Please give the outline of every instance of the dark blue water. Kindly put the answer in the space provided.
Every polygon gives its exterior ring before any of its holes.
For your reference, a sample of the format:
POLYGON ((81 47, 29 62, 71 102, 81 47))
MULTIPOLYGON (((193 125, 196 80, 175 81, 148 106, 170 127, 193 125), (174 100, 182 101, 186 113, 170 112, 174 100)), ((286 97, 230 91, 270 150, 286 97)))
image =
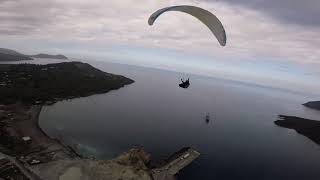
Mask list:
POLYGON ((40 117, 40 125, 49 135, 61 138, 70 144, 75 144, 84 153, 106 159, 113 157, 135 145, 142 145, 156 159, 163 158, 185 146, 191 146, 201 153, 199 159, 181 172, 178 176, 182 179, 221 180, 246 180, 255 179, 290 180, 299 179, 318 180, 320 167, 320 147, 305 137, 292 130, 278 127, 273 123, 277 118, 278 114, 292 115, 314 119, 320 119, 320 113, 316 111, 305 108, 301 104, 314 98, 308 95, 225 80, 193 75, 190 76, 191 84, 190 89, 180 89, 177 85, 182 74, 174 72, 131 66, 96 62, 92 61, 91 64, 105 71, 124 75, 135 80, 136 82, 121 89, 104 94, 60 102, 48 107, 44 107, 40 117), (207 124, 205 120, 206 113, 210 113, 211 121, 207 124))

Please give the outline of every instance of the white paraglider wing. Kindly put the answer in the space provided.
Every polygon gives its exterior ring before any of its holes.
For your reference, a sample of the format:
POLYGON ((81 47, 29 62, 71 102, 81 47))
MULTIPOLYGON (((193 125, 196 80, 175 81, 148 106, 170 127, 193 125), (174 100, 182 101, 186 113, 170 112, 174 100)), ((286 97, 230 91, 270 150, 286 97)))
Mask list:
POLYGON ((183 12, 189 14, 193 16, 199 20, 207 26, 218 40, 221 46, 225 46, 226 44, 226 35, 225 30, 222 24, 217 17, 210 12, 201 8, 193 6, 171 6, 173 7, 169 7, 161 9, 157 11, 151 15, 148 21, 149 25, 153 25, 156 19, 162 14, 168 11, 178 11, 183 12))

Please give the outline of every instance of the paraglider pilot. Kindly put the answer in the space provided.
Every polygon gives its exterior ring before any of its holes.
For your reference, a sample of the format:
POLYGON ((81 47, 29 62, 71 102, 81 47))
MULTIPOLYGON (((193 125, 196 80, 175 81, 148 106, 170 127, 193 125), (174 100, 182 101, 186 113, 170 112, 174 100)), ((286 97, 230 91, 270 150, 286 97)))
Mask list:
POLYGON ((185 81, 182 80, 184 79, 181 79, 182 83, 180 85, 179 83, 179 87, 187 89, 185 88, 188 88, 190 85, 189 78, 185 81))

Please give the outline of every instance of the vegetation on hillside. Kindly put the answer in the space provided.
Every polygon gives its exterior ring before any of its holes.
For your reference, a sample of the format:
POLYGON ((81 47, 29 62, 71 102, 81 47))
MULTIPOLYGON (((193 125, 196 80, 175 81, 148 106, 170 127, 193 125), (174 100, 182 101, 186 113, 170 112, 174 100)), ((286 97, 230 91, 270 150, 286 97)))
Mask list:
POLYGON ((76 97, 82 97, 98 93, 104 93, 122 87, 127 84, 133 83, 134 81, 123 76, 106 73, 95 68, 86 63, 76 62, 68 62, 62 63, 44 65, 26 64, 12 65, 14 64, 0 64, 0 102, 6 104, 14 103, 18 101, 36 104, 50 104, 63 99, 68 99, 76 97))

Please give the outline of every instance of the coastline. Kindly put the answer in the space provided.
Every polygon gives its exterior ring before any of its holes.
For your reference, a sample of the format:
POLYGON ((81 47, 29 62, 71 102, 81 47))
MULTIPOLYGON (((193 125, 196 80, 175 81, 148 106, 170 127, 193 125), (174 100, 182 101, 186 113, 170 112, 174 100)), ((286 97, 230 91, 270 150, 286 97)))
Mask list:
MULTIPOLYGON (((43 105, 31 105, 19 103, 8 105, 0 105, 0 110, 2 115, 6 115, 6 117, 1 116, 0 121, 2 125, 0 129, 1 135, 6 134, 5 138, 9 139, 10 143, 6 145, 5 156, 4 160, 0 160, 0 179, 10 177, 14 179, 19 178, 30 180, 57 180, 70 180, 84 176, 90 179, 135 179, 152 180, 151 170, 147 165, 150 161, 150 154, 146 153, 142 147, 135 147, 121 154, 117 157, 109 160, 101 160, 84 157, 78 154, 76 150, 57 139, 52 138, 43 131, 39 125, 39 116, 43 105), (81 170, 75 173, 81 175, 76 175, 70 170, 79 169, 81 170), (27 137, 27 141, 22 140, 27 137)), ((0 140, 0 148, 5 145, 0 140)), ((3 152, 2 148, 0 151, 3 152)))
POLYGON ((281 127, 295 130, 298 133, 304 136, 305 136, 315 143, 319 145, 320 145, 320 121, 307 119, 293 116, 279 115, 279 120, 273 122, 276 124, 276 125, 281 127))
POLYGON ((316 110, 320 110, 320 101, 311 101, 307 102, 303 104, 302 105, 309 108, 316 110))
MULTIPOLYGON (((3 175, 15 178, 22 177, 23 173, 27 177, 36 177, 36 173, 30 174, 37 165, 65 159, 71 160, 80 159, 79 155, 74 152, 71 148, 64 145, 58 140, 50 137, 39 127, 39 117, 42 107, 41 105, 31 105, 20 103, 15 104, 5 105, 0 105, 1 116, 0 121, 1 125, 0 129, 1 135, 0 133, 1 143, 0 141, 1 152, 5 154, 6 158, 0 162, 0 178, 6 178, 1 176, 3 175), (20 174, 15 172, 20 169, 20 174), (29 175, 25 173, 29 171, 29 175), (16 167, 14 168, 8 168, 10 167, 16 167)), ((35 180, 39 178, 31 178, 35 180)))
MULTIPOLYGON (((85 158, 77 153, 75 149, 70 146, 66 145, 58 139, 52 138, 45 133, 41 128, 39 124, 39 117, 43 105, 53 104, 59 101, 79 97, 86 97, 95 94, 106 93, 112 90, 116 90, 134 82, 134 81, 123 76, 107 73, 93 67, 86 63, 76 62, 67 62, 62 63, 43 65, 21 64, 0 64, 0 83, 1 81, 0 91, 2 95, 0 99, 0 154, 3 154, 0 159, 0 179, 15 179, 22 176, 23 172, 33 172, 38 165, 64 160, 73 161, 85 158), (18 168, 21 172, 21 176, 16 176, 18 168), (67 72, 69 76, 65 76, 67 72)), ((36 174, 40 176, 38 171, 36 174)))
MULTIPOLYGON (((146 152, 142 147, 134 147, 126 152, 124 152, 117 157, 109 160, 99 160, 94 158, 84 157, 78 154, 76 150, 70 146, 66 145, 58 139, 52 138, 43 131, 39 125, 39 116, 43 105, 32 105, 19 103, 8 105, 0 105, 0 123, 1 139, 5 138, 9 139, 10 144, 4 145, 8 147, 3 155, 7 158, 0 160, 0 179, 7 177, 24 179, 29 180, 75 180, 81 176, 90 179, 129 179, 140 180, 176 179, 175 175, 180 170, 192 162, 200 154, 192 155, 195 151, 190 148, 184 148, 174 154, 163 163, 156 167, 150 167, 151 161, 151 155, 146 152), (77 169, 76 174, 72 171, 77 169), (1 136, 6 133, 5 137, 1 136)), ((3 141, 0 141, 0 147, 4 147, 3 141)), ((0 152, 4 152, 2 148, 0 152)))
POLYGON ((8 105, 1 105, 0 108, 5 117, 1 119, 1 132, 2 138, 7 138, 12 141, 5 144, 1 143, 2 147, 6 147, 5 148, 7 152, 5 154, 16 157, 25 163, 30 165, 34 164, 38 164, 60 159, 68 158, 73 159, 79 156, 77 155, 67 149, 59 140, 51 138, 43 131, 39 125, 39 116, 41 112, 42 106, 40 105, 31 105, 20 103, 8 105))
POLYGON ((0 99, 0 179, 47 180, 68 180, 89 179, 110 179, 137 180, 143 179, 147 180, 163 178, 174 179, 176 173, 183 168, 192 162, 199 154, 191 149, 184 149, 176 159, 171 159, 169 164, 163 166, 154 171, 150 166, 150 155, 141 147, 135 147, 121 154, 117 157, 109 160, 100 160, 92 158, 84 157, 77 153, 77 149, 65 144, 62 140, 52 138, 42 130, 39 124, 39 116, 44 105, 51 105, 59 101, 109 92, 109 91, 119 89, 134 82, 134 81, 123 76, 107 73, 99 70, 86 63, 76 62, 71 62, 67 63, 63 63, 43 65, 28 65, 24 64, 18 65, 0 65, 0 75, 3 75, 0 91, 2 95, 0 99), (69 76, 65 76, 67 72, 69 76))

